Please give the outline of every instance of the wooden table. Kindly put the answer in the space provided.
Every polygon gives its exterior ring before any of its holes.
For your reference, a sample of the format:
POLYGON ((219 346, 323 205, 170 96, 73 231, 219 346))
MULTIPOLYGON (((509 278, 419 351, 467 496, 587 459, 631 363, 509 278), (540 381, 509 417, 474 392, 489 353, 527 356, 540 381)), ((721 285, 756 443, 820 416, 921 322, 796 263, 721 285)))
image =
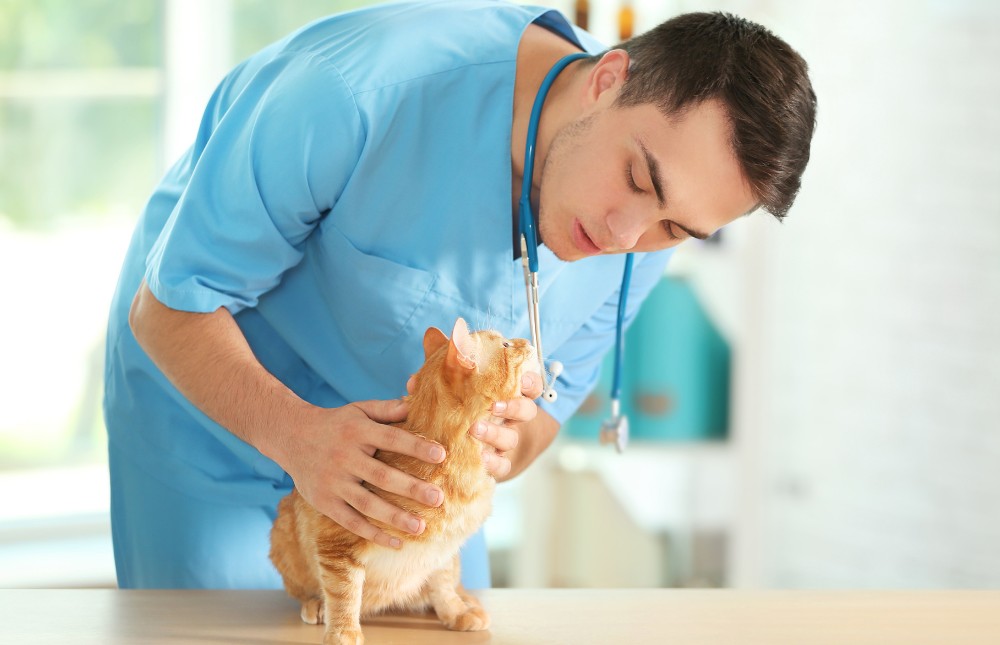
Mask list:
MULTIPOLYGON (((854 645, 1000 645, 1000 591, 929 591, 883 592, 683 590, 626 590, 498 589, 479 594, 494 619, 489 632, 458 633, 445 630, 430 616, 385 616, 362 624, 369 645, 439 645, 485 643, 500 645, 632 645, 649 644, 684 645, 854 645)), ((300 623, 297 605, 277 591, 0 590, 0 644, 66 643, 95 645, 184 643, 201 644, 244 643, 254 645, 321 642, 322 628, 300 623)))

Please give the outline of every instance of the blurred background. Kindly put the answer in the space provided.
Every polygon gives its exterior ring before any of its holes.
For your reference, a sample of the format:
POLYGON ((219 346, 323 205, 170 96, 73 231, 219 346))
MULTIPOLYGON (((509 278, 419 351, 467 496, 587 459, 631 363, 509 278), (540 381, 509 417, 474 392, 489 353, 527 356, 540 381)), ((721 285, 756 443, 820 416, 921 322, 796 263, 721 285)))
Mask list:
MULTIPOLYGON (((623 456, 597 443, 597 429, 608 407, 603 383, 542 459, 520 478, 500 487, 487 531, 496 585, 581 587, 1000 588, 1000 312, 1000 4, 987 0, 848 0, 836 3, 783 0, 568 0, 549 3, 610 44, 681 12, 727 10, 767 25, 806 57, 819 101, 819 125, 800 197, 783 225, 762 213, 739 220, 711 241, 685 243, 628 335, 624 398, 636 440, 623 456)), ((104 432, 100 415, 103 334, 108 306, 132 226, 161 173, 191 142, 203 103, 232 64, 311 19, 365 2, 237 0, 0 0, 0 587, 113 586, 104 432)))

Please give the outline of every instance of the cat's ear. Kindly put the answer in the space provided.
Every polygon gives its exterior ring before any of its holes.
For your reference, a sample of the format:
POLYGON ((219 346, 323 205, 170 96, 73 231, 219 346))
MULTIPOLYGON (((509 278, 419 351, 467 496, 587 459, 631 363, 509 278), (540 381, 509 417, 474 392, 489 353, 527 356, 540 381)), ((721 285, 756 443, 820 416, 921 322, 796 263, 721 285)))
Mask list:
POLYGON ((458 318, 455 325, 451 336, 447 359, 449 364, 460 366, 467 369, 476 369, 475 350, 475 341, 470 334, 466 323, 463 318, 458 318))
POLYGON ((425 360, 427 359, 439 349, 443 346, 448 343, 448 338, 443 332, 435 327, 431 327, 426 330, 423 341, 423 346, 425 354, 425 360))

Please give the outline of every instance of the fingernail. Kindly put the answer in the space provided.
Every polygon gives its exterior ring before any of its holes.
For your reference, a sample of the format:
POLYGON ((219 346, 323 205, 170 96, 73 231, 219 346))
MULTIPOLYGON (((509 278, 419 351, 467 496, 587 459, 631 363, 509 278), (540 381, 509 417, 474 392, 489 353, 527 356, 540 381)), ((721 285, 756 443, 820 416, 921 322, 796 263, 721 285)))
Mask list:
POLYGON ((507 406, 507 402, 499 401, 494 404, 494 412, 501 413, 506 410, 507 406))
POLYGON ((443 461, 445 457, 445 452, 443 448, 439 446, 434 446, 429 450, 430 457, 433 461, 438 462, 443 461))
POLYGON ((424 497, 426 503, 432 506, 438 506, 441 502, 444 494, 440 491, 434 490, 430 490, 425 492, 424 497))
POLYGON ((529 388, 533 387, 534 381, 534 377, 530 374, 524 374, 522 377, 522 388, 529 388))
POLYGON ((393 537, 394 538, 391 538, 389 542, 391 547, 399 549, 401 545, 401 540, 397 538, 393 537))
POLYGON ((411 518, 407 523, 408 530, 412 533, 417 533, 420 528, 420 521, 415 518, 411 518))
POLYGON ((477 437, 481 437, 485 434, 486 430, 486 425, 482 422, 478 422, 473 429, 473 434, 477 437))

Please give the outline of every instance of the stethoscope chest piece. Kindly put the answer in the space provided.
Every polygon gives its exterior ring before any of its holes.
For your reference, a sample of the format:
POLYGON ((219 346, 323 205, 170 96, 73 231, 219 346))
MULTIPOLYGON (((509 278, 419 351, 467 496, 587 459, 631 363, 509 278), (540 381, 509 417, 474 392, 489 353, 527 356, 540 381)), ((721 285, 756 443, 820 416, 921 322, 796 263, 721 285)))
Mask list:
POLYGON ((551 361, 548 370, 551 378, 547 380, 543 379, 544 388, 541 395, 544 401, 551 403, 555 402, 558 397, 557 393, 554 388, 555 381, 564 369, 563 364, 559 361, 551 361))
POLYGON ((618 399, 612 402, 612 412, 611 417, 603 422, 600 429, 600 444, 613 444, 618 453, 622 453, 627 445, 629 438, 629 429, 628 418, 620 413, 620 407, 618 399))

